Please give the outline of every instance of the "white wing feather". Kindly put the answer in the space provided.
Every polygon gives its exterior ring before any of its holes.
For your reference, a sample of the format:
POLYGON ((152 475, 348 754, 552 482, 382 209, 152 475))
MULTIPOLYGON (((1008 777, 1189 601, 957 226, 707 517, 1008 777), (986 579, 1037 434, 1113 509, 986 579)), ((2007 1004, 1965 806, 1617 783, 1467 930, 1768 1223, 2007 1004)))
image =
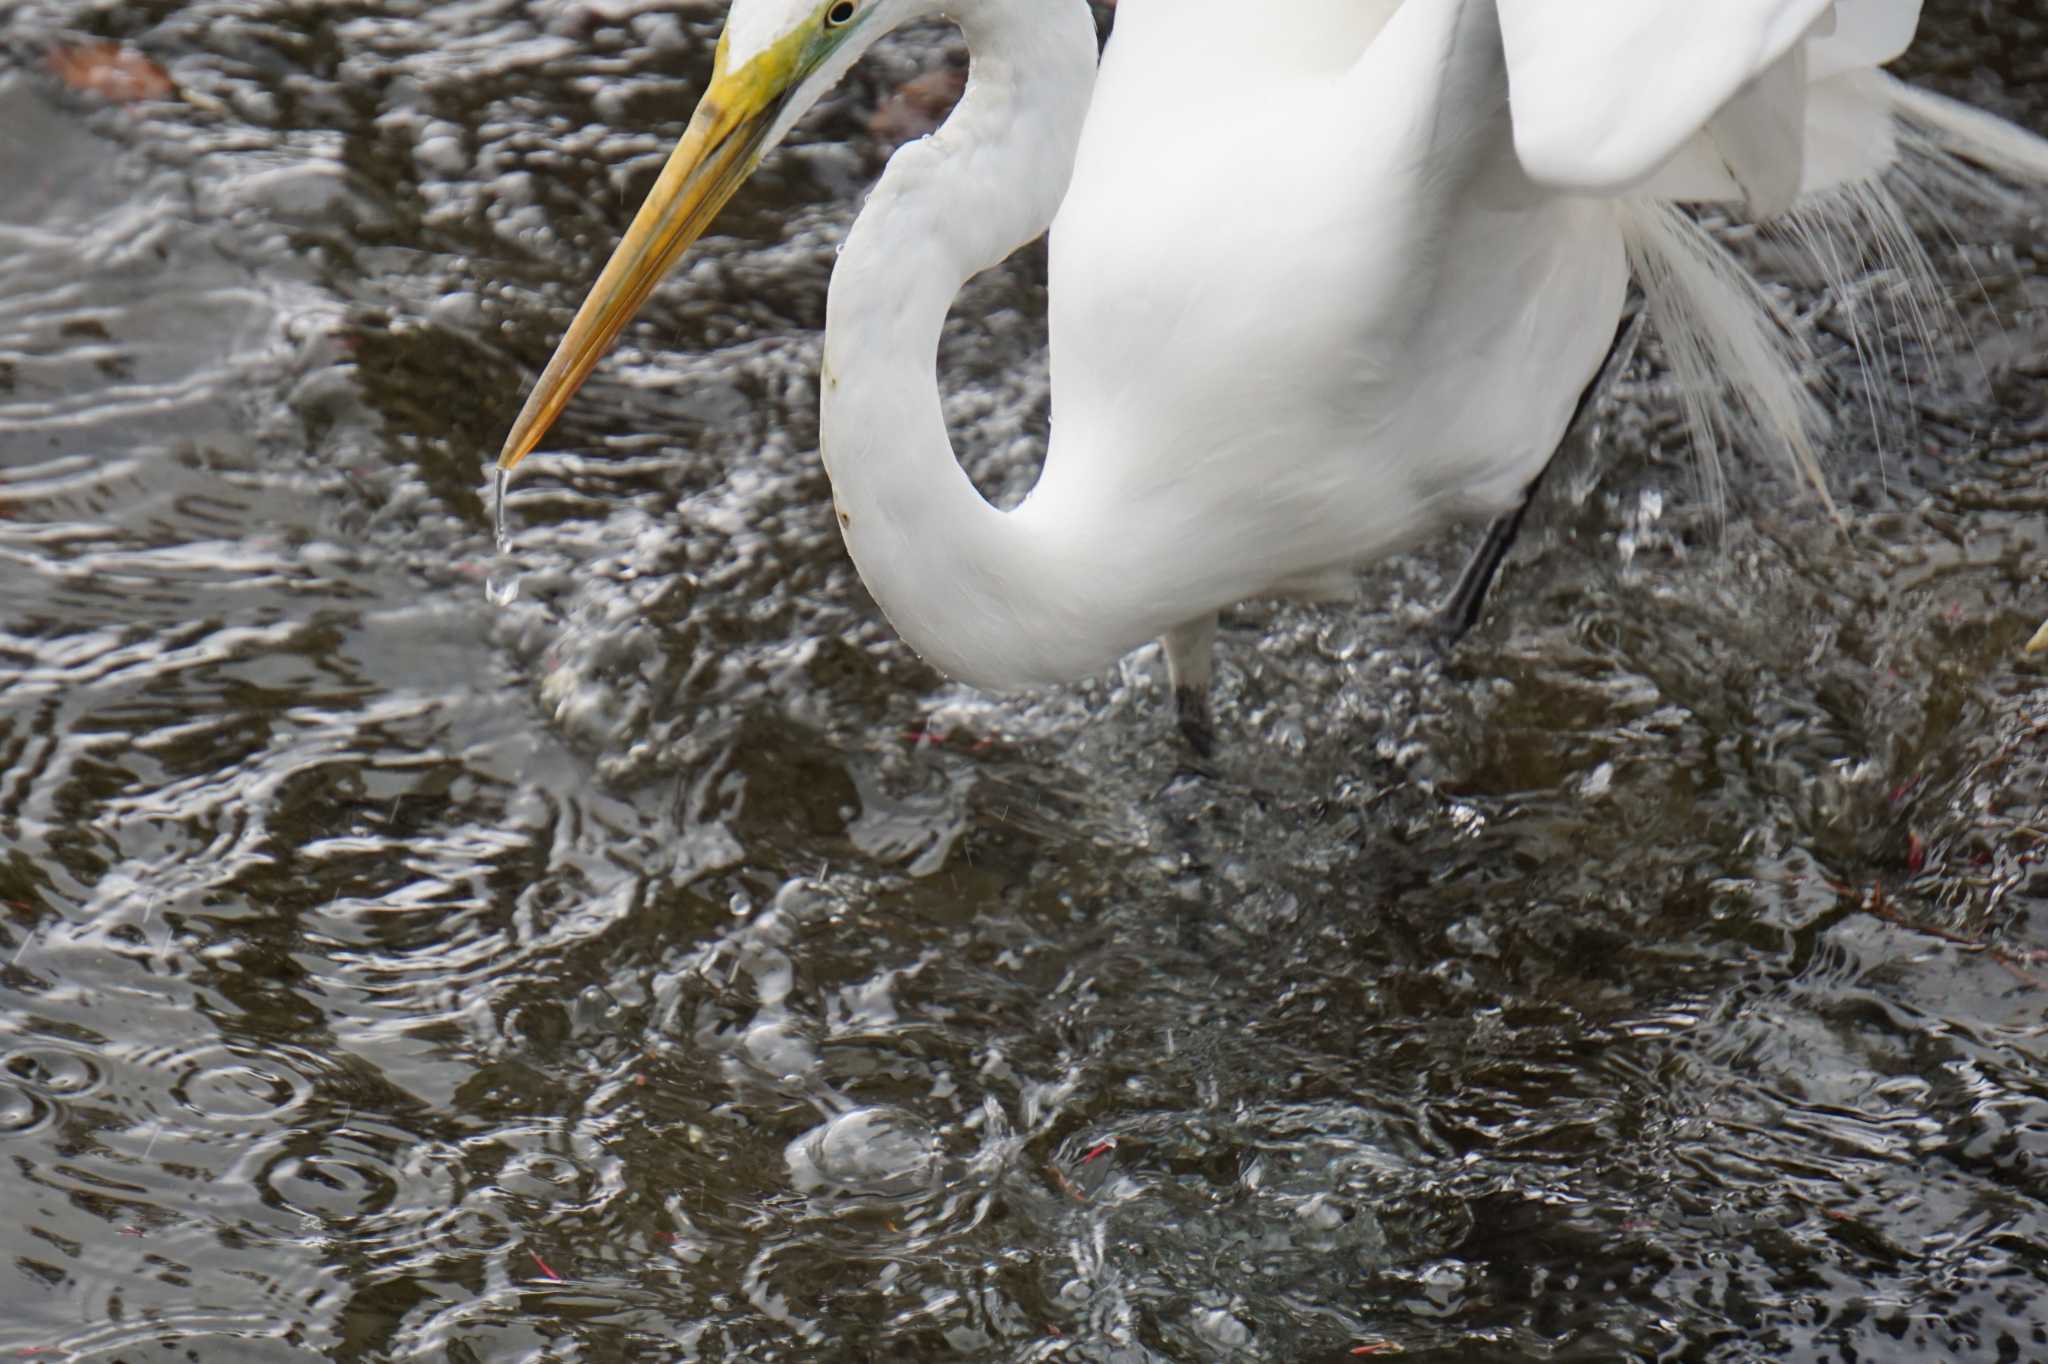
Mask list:
POLYGON ((1904 53, 1915 36, 1922 0, 1836 0, 1834 32, 1812 36, 1806 44, 1809 80, 1818 83, 1844 73, 1884 65, 1904 53))
POLYGON ((1784 58, 1827 15, 1830 0, 1498 0, 1517 157, 1533 180, 1560 188, 1601 194, 1626 191, 1649 179, 1742 90, 1784 58))
POLYGON ((1753 217, 1775 216, 1797 197, 1877 174, 1896 157, 1888 100, 1872 98, 1867 73, 1905 51, 1916 30, 1921 0, 1726 0, 1597 0, 1560 9, 1561 0, 1499 0, 1517 156, 1533 180, 1564 190, 1696 201, 1746 201, 1753 217))
POLYGON ((1753 216, 1769 218, 1788 209, 1803 185, 1806 142, 1807 78, 1804 44, 1796 44, 1724 105, 1707 124, 1705 135, 1740 189, 1753 216))

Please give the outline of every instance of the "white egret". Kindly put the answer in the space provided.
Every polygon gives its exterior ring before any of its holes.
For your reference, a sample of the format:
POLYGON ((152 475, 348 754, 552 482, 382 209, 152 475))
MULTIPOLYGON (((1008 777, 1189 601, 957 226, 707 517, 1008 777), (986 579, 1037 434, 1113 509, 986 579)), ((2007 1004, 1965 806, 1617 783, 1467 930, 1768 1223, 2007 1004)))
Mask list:
POLYGON ((1097 38, 1085 0, 734 0, 706 93, 664 171, 526 402, 499 460, 506 470, 532 449, 620 329, 769 149, 878 37, 907 21, 943 14, 959 23, 972 57, 966 94, 939 132, 896 152, 850 232, 830 281, 819 444, 846 544, 868 588, 908 644, 950 676, 987 688, 1076 680, 1161 636, 1185 730, 1201 746, 1217 611, 1247 597, 1345 595, 1357 568, 1461 519, 1517 516, 1610 348, 1632 274, 1693 398, 1697 438, 1745 434, 1788 453, 1817 482, 1811 442, 1821 417, 1798 374, 1798 352, 1750 276, 1671 202, 1716 198, 1765 216, 1799 206, 1816 232, 1830 204, 1890 235, 1896 206, 1876 179, 1897 157, 1902 117, 1928 138, 2005 172, 2048 178, 2048 145, 1979 111, 1906 87, 1875 70, 1911 41, 1919 0, 1123 0, 1097 79, 1097 38), (941 415, 935 351, 948 308, 962 284, 1051 225, 1052 431, 1041 477, 1020 506, 1001 512, 982 499, 958 464, 941 415))

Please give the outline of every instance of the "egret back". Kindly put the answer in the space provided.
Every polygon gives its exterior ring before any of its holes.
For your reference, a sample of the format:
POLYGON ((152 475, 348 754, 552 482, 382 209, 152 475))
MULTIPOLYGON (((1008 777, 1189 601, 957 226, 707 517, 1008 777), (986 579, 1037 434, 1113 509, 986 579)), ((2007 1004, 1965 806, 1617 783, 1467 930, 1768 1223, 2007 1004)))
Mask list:
MULTIPOLYGON (((1195 33, 1215 48, 1197 65, 1228 65, 1229 28, 1196 24, 1118 29, 1105 59, 1070 192, 1052 232, 1051 338, 1056 425, 1044 472, 1022 514, 1103 579, 1156 602, 1163 627, 1233 600, 1396 550, 1457 518, 1503 510, 1547 458, 1612 336, 1627 276, 1615 218, 1533 192, 1511 157, 1499 41, 1485 0, 1407 0, 1372 35, 1359 59, 1335 74, 1240 70, 1225 99, 1148 44, 1187 51, 1195 33)), ((1268 27, 1294 14, 1277 5, 1261 12, 1268 27)))
POLYGON ((1116 13, 1116 36, 1111 49, 1141 55, 1148 84, 1208 90, 1212 97, 1246 83, 1338 74, 1354 66, 1403 0, 1282 0, 1248 7, 1242 0, 1121 0, 1116 13))

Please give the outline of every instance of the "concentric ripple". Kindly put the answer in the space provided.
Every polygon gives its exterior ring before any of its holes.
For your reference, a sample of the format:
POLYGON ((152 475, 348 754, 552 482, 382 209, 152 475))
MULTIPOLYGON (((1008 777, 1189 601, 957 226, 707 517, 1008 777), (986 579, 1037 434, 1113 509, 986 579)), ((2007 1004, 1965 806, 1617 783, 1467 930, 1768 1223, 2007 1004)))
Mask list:
POLYGON ((44 1096, 24 1086, 8 1082, 0 1082, 0 1140, 33 1133, 45 1125, 55 1113, 55 1106, 44 1096))
POLYGON ((501 1169, 498 1175, 498 1188, 509 1197, 524 1203, 546 1205, 551 1203, 570 1204, 581 1203, 588 1195, 593 1184, 589 1173, 576 1161, 566 1156, 549 1152, 529 1152, 517 1156, 501 1169))
POLYGON ((293 1068, 283 1056, 214 1045, 166 1055, 142 1057, 142 1065, 162 1068, 175 1076, 170 1093, 187 1118, 225 1129, 268 1130, 287 1125, 304 1112, 314 1095, 314 1081, 293 1068))
POLYGON ((369 1217, 390 1210, 400 1193, 400 1181, 378 1152, 347 1144, 339 1144, 303 1154, 281 1154, 258 1175, 262 1188, 285 1208, 328 1224, 369 1217))
POLYGON ((74 1050, 32 1045, 0 1051, 0 1071, 22 1088, 53 1098, 73 1098, 90 1094, 99 1088, 104 1078, 100 1065, 88 1055, 74 1050))

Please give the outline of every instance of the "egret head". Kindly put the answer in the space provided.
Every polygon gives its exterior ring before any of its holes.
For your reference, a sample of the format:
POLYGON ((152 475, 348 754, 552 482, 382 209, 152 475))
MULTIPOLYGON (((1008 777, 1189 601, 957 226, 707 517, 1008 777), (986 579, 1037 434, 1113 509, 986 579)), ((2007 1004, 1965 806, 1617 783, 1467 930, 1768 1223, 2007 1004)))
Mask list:
POLYGON ((711 80, 685 132, 635 218, 576 315, 522 409, 500 453, 500 468, 511 468, 540 441, 575 391, 663 276, 698 237, 771 148, 878 37, 929 7, 916 0, 734 0, 716 52, 711 80))

